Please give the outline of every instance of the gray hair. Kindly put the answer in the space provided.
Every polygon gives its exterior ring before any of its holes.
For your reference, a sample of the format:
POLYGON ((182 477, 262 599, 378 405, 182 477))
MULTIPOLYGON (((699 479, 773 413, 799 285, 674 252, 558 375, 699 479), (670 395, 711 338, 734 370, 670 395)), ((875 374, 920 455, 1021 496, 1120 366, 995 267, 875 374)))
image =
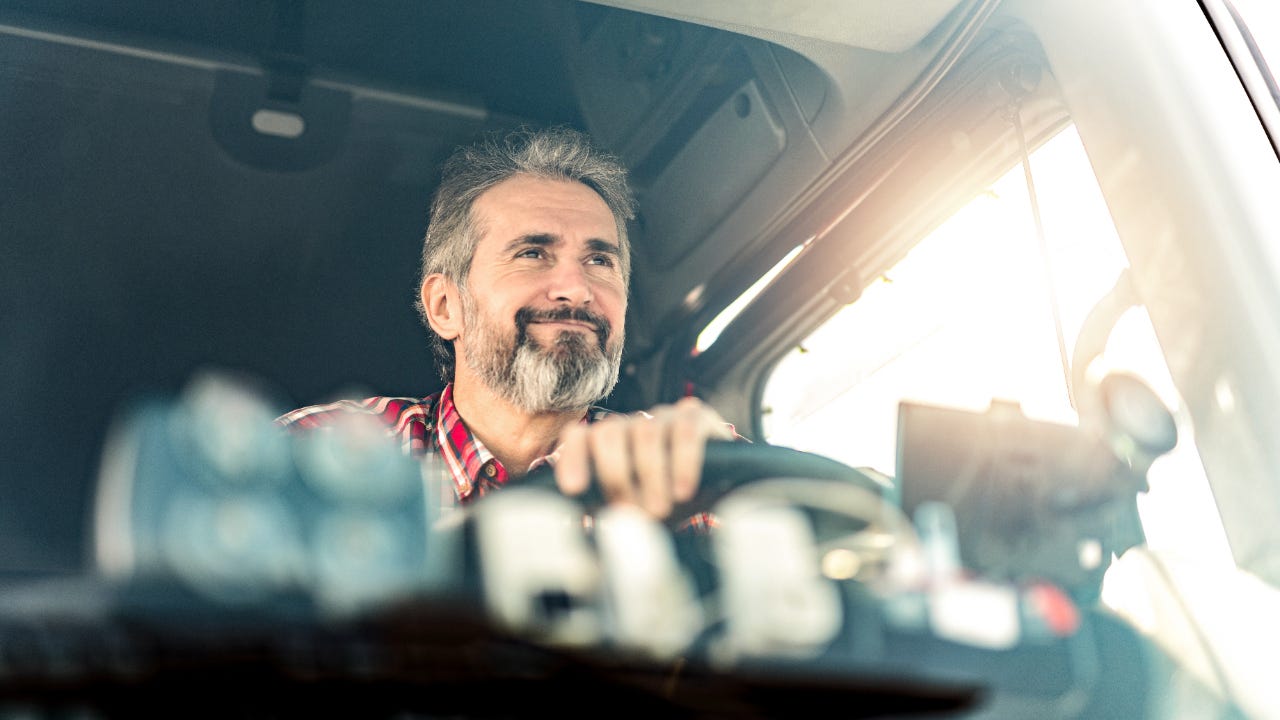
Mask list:
MULTIPOLYGON (((616 223, 620 249, 620 266, 625 286, 629 286, 631 262, 626 222, 634 217, 634 202, 627 180, 627 170, 617 158, 593 146, 585 134, 563 127, 539 130, 522 128, 502 136, 492 136, 474 145, 458 148, 443 164, 441 182, 432 201, 428 228, 424 240, 419 285, 430 275, 439 273, 452 281, 466 294, 466 280, 480 234, 471 210, 475 200, 488 189, 516 175, 523 175, 580 182, 595 191, 611 210, 616 223)), ((420 296, 415 305, 430 336, 432 350, 444 382, 452 381, 455 361, 453 343, 440 337, 431 327, 420 296)))

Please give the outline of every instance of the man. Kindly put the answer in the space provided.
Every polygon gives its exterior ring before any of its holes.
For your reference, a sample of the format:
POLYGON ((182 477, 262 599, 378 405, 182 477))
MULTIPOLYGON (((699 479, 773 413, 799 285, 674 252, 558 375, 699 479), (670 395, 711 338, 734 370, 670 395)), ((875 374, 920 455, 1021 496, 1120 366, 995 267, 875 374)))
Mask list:
POLYGON ((573 496, 587 490, 593 471, 607 499, 638 504, 656 517, 666 517, 674 504, 693 498, 707 439, 733 437, 732 429, 713 410, 691 397, 637 416, 618 415, 593 406, 615 386, 621 361, 630 267, 626 222, 634 213, 624 168, 574 130, 519 131, 457 151, 443 166, 442 181, 433 201, 423 251, 418 306, 446 386, 439 394, 420 399, 378 397, 299 409, 281 417, 278 422, 297 429, 324 426, 351 412, 370 414, 382 420, 412 454, 439 454, 450 473, 456 498, 464 503, 551 461, 560 490, 573 496))

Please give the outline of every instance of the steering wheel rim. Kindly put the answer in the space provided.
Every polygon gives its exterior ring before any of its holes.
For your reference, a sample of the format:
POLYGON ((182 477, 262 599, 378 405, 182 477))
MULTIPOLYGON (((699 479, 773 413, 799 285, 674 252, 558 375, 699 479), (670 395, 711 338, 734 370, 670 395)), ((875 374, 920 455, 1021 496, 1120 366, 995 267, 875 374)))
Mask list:
MULTIPOLYGON (((709 440, 706 446, 698 491, 690 501, 676 504, 669 517, 678 522, 709 511, 720 499, 737 489, 761 480, 783 478, 799 478, 847 482, 896 503, 897 489, 893 483, 822 455, 783 446, 739 441, 709 440)), ((557 490, 553 468, 545 465, 514 483, 521 486, 557 490)), ((587 491, 572 498, 582 504, 588 513, 596 513, 608 503, 594 479, 587 491)))

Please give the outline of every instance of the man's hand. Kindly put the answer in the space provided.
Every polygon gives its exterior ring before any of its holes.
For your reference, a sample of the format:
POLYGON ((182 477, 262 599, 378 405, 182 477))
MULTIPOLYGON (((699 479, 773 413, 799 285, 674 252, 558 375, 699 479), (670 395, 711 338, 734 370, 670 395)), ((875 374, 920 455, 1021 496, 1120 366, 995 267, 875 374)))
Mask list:
POLYGON ((698 488, 706 442, 711 439, 734 439, 732 429, 714 410, 696 398, 688 397, 670 405, 660 405, 650 411, 650 418, 639 415, 614 415, 593 424, 575 424, 564 432, 555 467, 557 486, 567 495, 577 495, 588 489, 594 465, 596 478, 606 499, 610 501, 635 503, 657 518, 669 515, 674 504, 692 499, 698 488))

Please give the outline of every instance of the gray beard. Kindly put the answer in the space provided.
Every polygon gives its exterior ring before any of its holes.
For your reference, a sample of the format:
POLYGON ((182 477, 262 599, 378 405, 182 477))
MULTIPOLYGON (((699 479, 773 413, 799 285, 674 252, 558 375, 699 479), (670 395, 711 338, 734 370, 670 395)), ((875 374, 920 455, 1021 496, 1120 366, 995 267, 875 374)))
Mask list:
POLYGON ((515 317, 516 332, 513 340, 497 325, 481 317, 470 294, 464 291, 462 301, 465 325, 470 335, 466 344, 465 362, 489 388, 520 410, 532 413, 581 411, 607 396, 616 384, 619 374, 623 335, 613 339, 609 323, 599 316, 583 310, 535 311, 523 307, 515 317), (566 331, 559 334, 550 347, 544 347, 527 332, 527 325, 534 319, 575 319, 593 323, 597 329, 597 343, 584 333, 566 331))

